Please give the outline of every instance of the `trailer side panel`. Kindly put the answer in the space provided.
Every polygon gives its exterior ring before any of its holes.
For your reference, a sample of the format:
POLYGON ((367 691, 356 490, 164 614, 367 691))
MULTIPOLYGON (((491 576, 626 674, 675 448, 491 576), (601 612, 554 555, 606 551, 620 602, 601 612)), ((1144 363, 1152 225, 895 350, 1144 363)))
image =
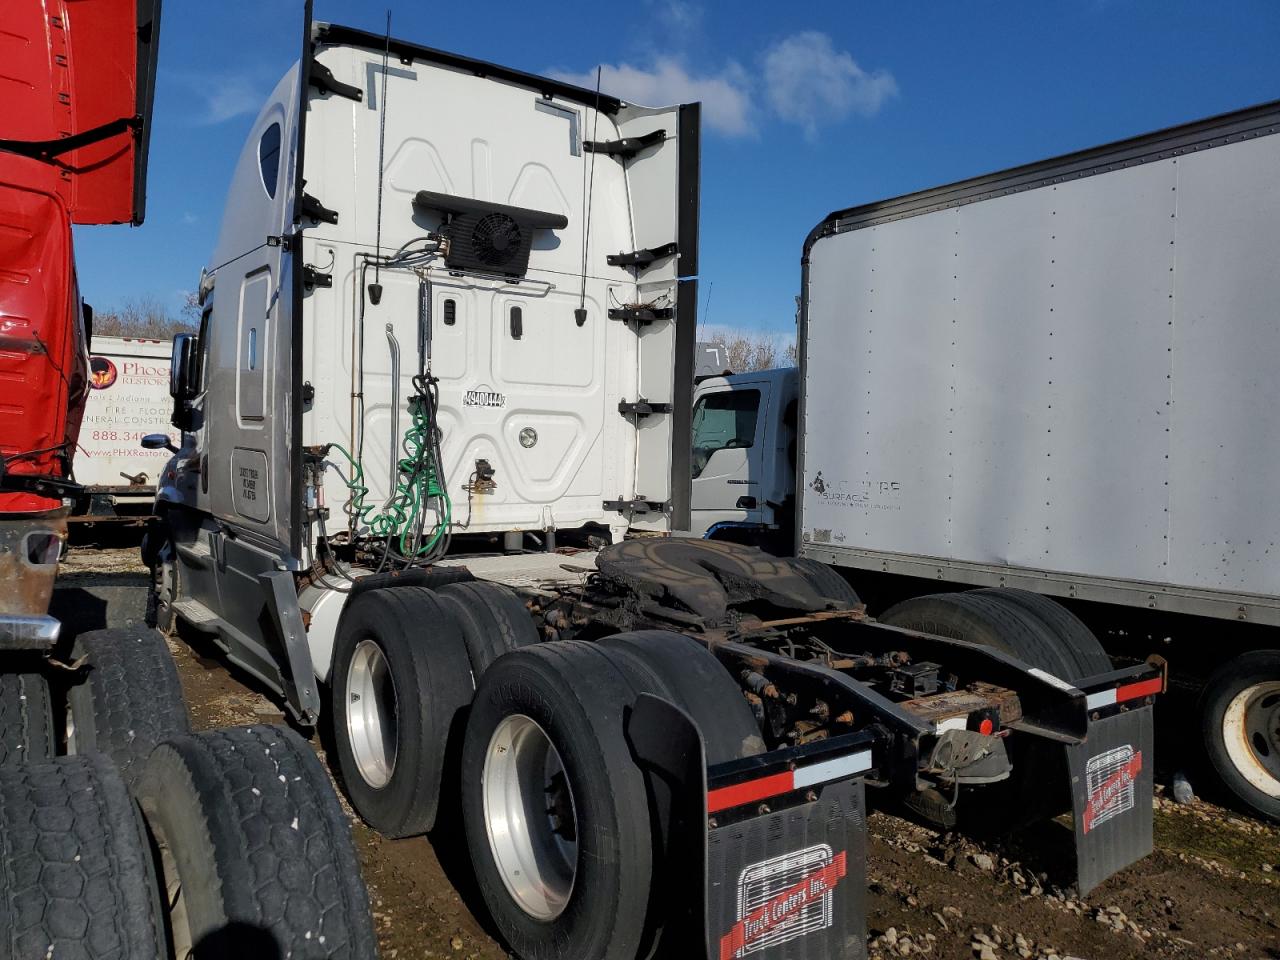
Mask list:
POLYGON ((1013 573, 1063 595, 1105 584, 1108 600, 1158 606, 1151 596, 1205 599, 1194 611, 1239 616, 1241 602, 1270 621, 1280 589, 1280 566, 1271 558, 1280 530, 1262 486, 1280 458, 1280 438, 1265 416, 1274 388, 1263 367, 1280 345, 1267 305, 1280 301, 1280 279, 1271 267, 1280 248, 1280 142, 1275 105, 1249 114, 1250 130, 1240 133, 1243 113, 1153 136, 1144 155, 1133 140, 1081 162, 1078 155, 997 176, 835 215, 810 240, 802 333, 804 410, 801 509, 802 550, 820 560, 895 571, 986 583, 1013 573))

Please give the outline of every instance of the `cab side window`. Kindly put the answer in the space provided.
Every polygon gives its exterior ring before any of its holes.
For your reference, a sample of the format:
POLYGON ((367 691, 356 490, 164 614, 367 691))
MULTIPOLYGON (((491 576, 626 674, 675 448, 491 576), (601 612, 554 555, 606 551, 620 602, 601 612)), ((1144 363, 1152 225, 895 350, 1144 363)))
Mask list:
POLYGON ((281 137, 281 128, 279 123, 273 123, 264 131, 259 144, 259 154, 261 173, 263 185, 269 198, 274 199, 277 189, 280 161, 281 137))
POLYGON ((692 464, 694 478, 700 476, 714 452, 721 449, 745 449, 753 447, 761 393, 757 390, 732 390, 707 395, 699 400, 694 408, 692 429, 693 439, 692 464))

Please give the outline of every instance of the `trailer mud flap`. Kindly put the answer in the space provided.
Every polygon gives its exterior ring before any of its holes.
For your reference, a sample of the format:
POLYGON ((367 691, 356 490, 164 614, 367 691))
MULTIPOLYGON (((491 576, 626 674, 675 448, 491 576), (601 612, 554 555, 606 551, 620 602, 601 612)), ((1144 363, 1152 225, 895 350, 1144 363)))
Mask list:
MULTIPOLYGON (((865 790, 861 778, 822 783, 825 773, 851 768, 863 772, 871 767, 871 737, 829 750, 798 748, 774 752, 777 759, 760 763, 756 778, 727 789, 751 791, 758 785, 786 779, 786 794, 709 813, 708 774, 701 734, 686 713, 664 699, 642 693, 630 712, 626 733, 637 762, 651 775, 650 792, 670 798, 655 811, 661 853, 655 904, 663 918, 650 957, 695 957, 694 943, 703 942, 707 960, 865 960, 865 884, 866 833, 865 790), (813 780, 809 793, 796 793, 798 780, 813 780)), ((749 768, 762 758, 740 762, 749 768)))
POLYGON ((751 957, 760 960, 848 960, 866 957, 865 920, 865 887, 866 827, 864 786, 860 779, 825 785, 817 800, 710 829, 708 833, 707 890, 707 956, 716 960, 751 957))
POLYGON ((1148 706, 1130 710, 1090 722, 1087 741, 1066 747, 1071 782, 1078 886, 1081 896, 1088 893, 1111 875, 1153 852, 1153 795, 1154 773, 1152 708, 1148 706))

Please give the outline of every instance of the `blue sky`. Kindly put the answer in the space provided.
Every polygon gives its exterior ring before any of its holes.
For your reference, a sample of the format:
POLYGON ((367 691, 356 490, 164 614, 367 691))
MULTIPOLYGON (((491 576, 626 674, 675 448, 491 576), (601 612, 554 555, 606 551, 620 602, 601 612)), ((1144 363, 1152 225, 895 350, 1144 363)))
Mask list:
MULTIPOLYGON (((606 5, 582 2, 537 5, 493 1, 467 4, 391 3, 395 36, 536 72, 589 76, 603 64, 606 91, 641 102, 703 99, 702 303, 711 282, 710 324, 788 334, 792 328, 802 238, 827 212, 1280 97, 1280 4, 1270 0, 1016 2, 811 2, 783 5, 745 0, 721 4, 650 0, 606 5)), ((225 191, 244 136, 265 95, 299 54, 302 2, 293 0, 165 0, 146 222, 141 228, 103 227, 76 229, 82 293, 101 310, 132 297, 154 296, 176 309, 214 247, 225 191)), ((381 32, 387 4, 316 0, 316 17, 381 32)))

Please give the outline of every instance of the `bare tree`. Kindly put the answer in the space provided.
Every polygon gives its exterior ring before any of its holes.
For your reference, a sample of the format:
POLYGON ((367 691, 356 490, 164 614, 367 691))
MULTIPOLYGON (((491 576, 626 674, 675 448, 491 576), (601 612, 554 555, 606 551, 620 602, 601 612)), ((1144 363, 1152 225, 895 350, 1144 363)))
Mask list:
POLYGON ((198 322, 199 305, 189 293, 179 316, 175 316, 154 296, 131 297, 117 307, 95 312, 93 323, 93 333, 97 336, 110 336, 146 339, 170 339, 175 333, 192 331, 198 322))
POLYGON ((765 333, 746 331, 711 331, 702 335, 701 339, 718 340, 725 345, 727 366, 735 372, 750 372, 769 369, 782 364, 794 363, 795 351, 794 343, 786 342, 779 350, 779 338, 765 333))

